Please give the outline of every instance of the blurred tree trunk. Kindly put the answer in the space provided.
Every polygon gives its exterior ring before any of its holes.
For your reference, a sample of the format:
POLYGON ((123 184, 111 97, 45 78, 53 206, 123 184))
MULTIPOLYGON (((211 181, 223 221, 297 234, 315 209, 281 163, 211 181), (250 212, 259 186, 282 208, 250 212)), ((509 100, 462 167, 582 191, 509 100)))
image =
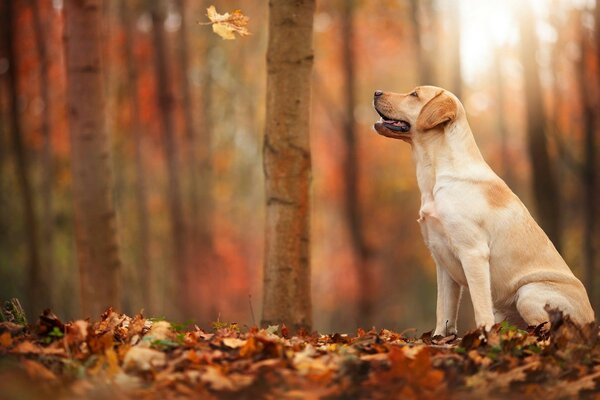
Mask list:
POLYGON ((462 89, 463 83, 462 79, 461 56, 461 36, 460 34, 461 22, 459 5, 453 1, 448 10, 449 12, 448 19, 450 34, 450 41, 449 45, 452 50, 451 53, 451 61, 450 65, 451 75, 451 90, 458 98, 462 100, 462 89))
POLYGON ((30 179, 30 166, 27 151, 23 139, 23 132, 20 117, 19 108, 17 58, 19 50, 14 34, 17 28, 16 8, 13 0, 5 0, 2 24, 4 28, 3 36, 6 44, 6 51, 9 67, 7 72, 8 76, 8 96, 10 103, 10 136, 12 148, 15 159, 15 168, 17 179, 23 202, 24 224, 23 230, 26 236, 24 240, 27 246, 28 260, 26 290, 28 302, 27 312, 31 316, 45 308, 44 303, 48 301, 48 282, 44 281, 41 267, 38 234, 38 223, 35 214, 34 196, 30 179))
POLYGON ((545 115, 538 67, 536 59, 537 49, 537 42, 534 19, 530 6, 527 2, 523 2, 518 13, 519 27, 521 39, 520 53, 521 61, 524 70, 525 102, 527 121, 527 142, 532 170, 533 191, 537 214, 537 220, 557 249, 560 251, 560 212, 559 203, 560 199, 556 180, 548 149, 546 133, 546 125, 547 121, 545 115))
POLYGON ((432 15, 432 0, 426 0, 422 1, 416 0, 409 0, 410 16, 413 29, 413 44, 416 55, 416 64, 418 70, 417 79, 419 80, 418 85, 430 85, 435 84, 434 79, 434 71, 433 64, 430 58, 429 49, 429 44, 427 40, 427 35, 423 34, 424 30, 422 21, 424 14, 432 15))
POLYGON ((343 61, 345 110, 343 123, 344 127, 345 155, 342 168, 345 182, 345 196, 346 202, 345 206, 346 218, 349 230, 358 282, 358 309, 357 320, 358 326, 371 326, 372 322, 373 302, 374 293, 371 274, 369 266, 370 251, 363 235, 362 214, 360 208, 359 181, 360 159, 358 155, 358 147, 356 134, 354 113, 355 103, 355 83, 354 24, 355 0, 347 0, 342 2, 342 15, 343 61))
MULTIPOLYGON (((583 164, 581 170, 584 194, 583 215, 584 226, 583 239, 583 252, 585 267, 584 281, 593 306, 598 306, 595 284, 595 238, 597 218, 596 208, 598 204, 596 200, 597 185, 596 148, 595 134, 596 130, 595 122, 596 116, 593 95, 589 83, 594 80, 587 71, 589 49, 586 29, 582 20, 583 12, 580 11, 579 25, 580 57, 578 61, 576 71, 582 110, 583 134, 583 164)), ((600 38, 598 27, 600 13, 596 10, 595 14, 596 38, 600 38)), ((596 47, 596 50, 600 56, 600 47, 596 47)))
MULTIPOLYGON (((176 0, 182 19, 178 35, 178 42, 177 52, 179 72, 181 79, 181 90, 185 135, 187 142, 187 167, 190 173, 189 182, 190 227, 189 231, 196 256, 195 260, 201 260, 189 275, 199 277, 198 281, 205 284, 204 289, 209 290, 211 277, 209 275, 214 258, 212 230, 212 184, 210 156, 210 139, 211 128, 208 113, 204 112, 204 127, 203 132, 199 132, 194 121, 194 106, 192 101, 191 88, 189 77, 189 56, 188 32, 186 20, 186 0, 176 0)), ((203 92, 205 102, 210 103, 210 75, 204 83, 208 86, 203 92)), ((209 35, 207 40, 212 41, 214 35, 209 35)), ((205 68, 209 69, 209 63, 205 61, 205 68)), ((214 293, 215 297, 219 293, 214 293)))
MULTIPOLYGON (((34 30, 37 54, 40 67, 40 95, 43 105, 41 120, 41 130, 43 139, 42 160, 42 229, 41 234, 43 246, 43 262, 44 266, 42 270, 43 280, 50 283, 54 273, 53 225, 54 216, 53 211, 52 192, 54 175, 53 172, 52 147, 50 124, 50 107, 49 84, 49 62, 46 41, 46 28, 40 13, 40 6, 36 0, 29 0, 29 4, 32 10, 34 30)), ((48 297, 44 306, 46 308, 53 306, 52 297, 52 286, 48 284, 48 297)))
POLYGON ((263 325, 284 323, 293 329, 303 328, 310 329, 312 322, 311 312, 310 253, 309 239, 311 160, 309 140, 309 127, 311 88, 311 76, 314 56, 312 45, 315 0, 300 0, 293 2, 285 0, 270 0, 269 33, 267 57, 267 89, 266 122, 264 145, 264 168, 266 183, 266 221, 264 278, 263 325))
POLYGON ((189 198, 191 226, 189 232, 194 238, 202 226, 198 225, 199 213, 198 179, 196 150, 197 144, 197 138, 192 111, 192 102, 190 90, 190 84, 188 76, 189 72, 188 42, 187 38, 186 9, 185 0, 177 0, 177 4, 181 18, 181 24, 178 33, 178 40, 177 53, 179 73, 181 81, 181 86, 180 90, 182 98, 183 117, 185 135, 187 142, 186 150, 188 167, 190 172, 189 181, 189 198))
POLYGON ((109 161, 108 135, 106 127, 104 94, 101 57, 102 51, 102 12, 100 0, 66 0, 65 5, 65 15, 66 59, 68 86, 67 94, 72 164, 76 242, 80 275, 81 305, 83 314, 87 316, 100 314, 107 306, 119 304, 120 284, 119 278, 120 264, 116 235, 114 206, 112 195, 112 179, 109 161))
POLYGON ((182 208, 181 187, 179 176, 179 166, 175 133, 175 108, 167 62, 166 39, 164 32, 164 26, 165 12, 162 1, 156 1, 152 3, 153 38, 155 49, 154 55, 155 71, 155 79, 157 87, 158 107, 160 114, 161 129, 164 142, 163 147, 167 164, 168 197, 173 245, 174 265, 176 281, 176 287, 183 288, 176 293, 176 308, 181 317, 190 317, 189 286, 188 272, 186 264, 186 234, 182 208))
POLYGON ((504 91, 505 82, 504 81, 504 75, 502 69, 502 47, 497 47, 494 51, 494 61, 492 64, 495 93, 496 113, 497 116, 496 123, 497 130, 499 134, 501 147, 500 145, 502 168, 504 179, 510 187, 514 182, 514 174, 512 169, 512 165, 508 148, 508 132, 505 119, 507 114, 504 111, 505 104, 504 91))
POLYGON ((134 21, 131 16, 130 6, 126 0, 120 0, 120 6, 122 22, 124 29, 124 47, 127 66, 129 100, 131 105, 131 127, 134 143, 136 184, 134 188, 135 194, 138 227, 137 242, 139 247, 138 258, 139 266, 137 270, 141 285, 142 301, 146 311, 154 310, 152 302, 152 273, 149 248, 149 217, 147 201, 147 189, 143 155, 142 128, 140 120, 140 111, 138 85, 138 73, 137 64, 134 54, 134 21))

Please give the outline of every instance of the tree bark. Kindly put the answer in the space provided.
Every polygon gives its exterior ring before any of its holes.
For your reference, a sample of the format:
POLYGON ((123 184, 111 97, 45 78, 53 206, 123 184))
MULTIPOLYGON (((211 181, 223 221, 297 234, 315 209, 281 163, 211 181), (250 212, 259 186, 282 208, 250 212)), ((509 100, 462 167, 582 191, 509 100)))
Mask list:
POLYGON ((87 316, 100 314, 108 306, 119 303, 119 281, 120 263, 116 235, 114 206, 112 196, 112 179, 109 161, 108 134, 106 127, 101 55, 102 43, 102 13, 100 0, 67 0, 65 4, 66 56, 68 86, 67 95, 71 147, 76 241, 80 276, 81 306, 83 314, 87 316))
POLYGON ((521 39, 520 53, 521 61, 524 70, 525 100, 527 123, 527 142, 532 171, 533 191, 538 220, 541 226, 555 246, 560 252, 560 221, 559 194, 553 166, 550 160, 548 149, 546 133, 546 122, 538 67, 536 59, 537 47, 534 18, 529 4, 525 2, 521 6, 518 16, 521 39))
POLYGON ((149 245, 149 218, 147 200, 147 188, 143 155, 143 132, 140 120, 140 108, 138 96, 138 74, 137 63, 133 52, 134 44, 134 22, 131 16, 130 6, 126 0, 120 0, 122 22, 124 29, 124 47, 127 66, 129 100, 131 105, 131 127, 134 144, 135 171, 136 181, 134 189, 135 193, 138 229, 137 234, 137 240, 139 248, 137 273, 140 278, 142 301, 146 311, 153 311, 152 297, 152 274, 149 245))
POLYGON ((165 156, 167 167, 168 189, 168 198, 173 246, 173 256, 176 282, 176 286, 182 288, 176 295, 177 310, 181 317, 190 318, 189 285, 188 273, 186 263, 186 234, 182 206, 181 185, 179 177, 179 165, 175 132, 175 106, 171 86, 171 80, 167 62, 166 39, 163 26, 165 15, 162 2, 156 0, 152 5, 153 36, 155 49, 154 53, 155 73, 155 80, 157 87, 158 104, 165 156))
POLYGON ((311 90, 311 76, 314 57, 312 43, 315 0, 300 0, 293 2, 285 0, 270 0, 269 33, 267 59, 267 89, 266 124, 263 153, 266 184, 266 234, 264 276, 263 325, 284 323, 294 329, 310 329, 312 324, 310 286, 310 254, 309 239, 311 160, 309 141, 309 125, 311 90))
POLYGON ((28 300, 27 309, 29 315, 40 312, 44 307, 44 303, 48 301, 48 282, 44 281, 41 266, 39 248, 39 234, 38 221, 35 214, 34 197, 30 177, 30 165, 27 152, 23 139, 23 132, 19 113, 18 98, 18 86, 17 55, 19 51, 14 34, 17 27, 17 22, 15 5, 13 0, 4 0, 4 17, 2 23, 4 30, 3 35, 6 45, 7 57, 9 65, 8 72, 8 95, 10 103, 10 138, 15 160, 15 167, 17 179, 23 202, 25 243, 27 247, 28 258, 26 287, 28 300))
POLYGON ((354 113, 355 103, 355 83, 354 24, 355 0, 348 0, 343 2, 342 13, 343 63, 345 108, 343 124, 344 128, 345 155, 342 168, 345 184, 345 211, 354 258, 354 262, 358 284, 358 307, 357 320, 358 326, 372 326, 373 300, 374 293, 371 272, 368 266, 370 256, 370 250, 363 235, 364 230, 362 222, 362 214, 360 208, 359 181, 360 159, 358 155, 358 147, 356 134, 354 113))

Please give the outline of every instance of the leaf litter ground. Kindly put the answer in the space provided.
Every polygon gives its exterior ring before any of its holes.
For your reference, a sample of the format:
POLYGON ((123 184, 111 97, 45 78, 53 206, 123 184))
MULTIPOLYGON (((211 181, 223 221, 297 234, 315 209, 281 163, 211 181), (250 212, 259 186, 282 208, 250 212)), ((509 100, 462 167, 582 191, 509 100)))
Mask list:
POLYGON ((108 309, 97 322, 80 320, 63 324, 51 311, 45 311, 36 324, 26 326, 8 322, 0 322, 0 399, 60 398, 163 399, 179 398, 274 399, 450 399, 523 398, 527 399, 600 398, 600 348, 597 328, 593 326, 579 327, 558 311, 549 310, 550 329, 540 326, 523 331, 504 323, 495 325, 491 331, 475 330, 461 338, 451 337, 436 340, 426 334, 419 338, 410 338, 388 330, 359 330, 355 335, 303 333, 291 335, 285 327, 252 328, 241 331, 236 324, 216 324, 211 331, 145 318, 141 315, 130 317, 108 309))

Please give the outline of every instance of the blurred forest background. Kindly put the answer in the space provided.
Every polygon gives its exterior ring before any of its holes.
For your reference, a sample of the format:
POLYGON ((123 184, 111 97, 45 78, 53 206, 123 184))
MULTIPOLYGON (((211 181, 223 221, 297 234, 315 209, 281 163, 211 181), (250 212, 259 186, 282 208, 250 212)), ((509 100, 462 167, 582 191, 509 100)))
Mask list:
MULTIPOLYGON (((421 331, 433 329, 435 318, 435 268, 416 223, 420 200, 409 146, 374 134, 373 90, 405 92, 420 84, 440 85, 456 93, 464 103, 476 140, 486 160, 520 197, 552 239, 578 277, 584 281, 596 310, 600 304, 600 282, 596 279, 598 235, 597 135, 600 130, 600 14, 598 1, 572 0, 479 1, 475 0, 330 0, 318 2, 314 22, 314 63, 311 124, 312 179, 312 295, 314 328, 320 331, 348 331, 373 325, 401 331, 413 327, 421 331)), ((267 2, 263 0, 208 1, 174 0, 108 0, 103 2, 102 57, 106 108, 120 266, 120 311, 183 320, 190 318, 205 326, 218 319, 252 326, 260 319, 265 207, 262 156, 266 88, 267 2), (213 3, 219 11, 241 9, 250 19, 251 36, 224 41, 197 21, 206 21, 206 8, 213 3)), ((20 297, 31 318, 47 306, 66 319, 80 316, 79 281, 75 245, 73 199, 65 46, 65 12, 62 0, 3 0, 0 6, 0 298, 20 297)), ((461 331, 473 324, 468 298, 463 302, 461 331)))

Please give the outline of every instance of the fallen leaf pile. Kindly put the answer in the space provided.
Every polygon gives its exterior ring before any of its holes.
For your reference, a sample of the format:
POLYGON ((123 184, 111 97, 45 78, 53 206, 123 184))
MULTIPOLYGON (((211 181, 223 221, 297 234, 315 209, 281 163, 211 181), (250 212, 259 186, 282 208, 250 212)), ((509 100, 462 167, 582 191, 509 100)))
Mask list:
POLYGON ((82 320, 64 323, 47 309, 35 325, 25 326, 10 322, 0 323, 0 398, 126 398, 161 399, 177 398, 284 399, 394 399, 464 399, 503 398, 559 399, 577 397, 593 398, 599 389, 600 371, 600 347, 596 326, 579 327, 558 311, 549 310, 552 327, 539 326, 527 332, 504 323, 495 325, 490 332, 475 330, 461 338, 432 338, 427 333, 420 338, 411 338, 386 330, 358 331, 355 336, 336 334, 325 335, 300 333, 292 336, 286 327, 240 329, 236 324, 216 324, 211 332, 195 326, 184 327, 161 320, 146 319, 141 315, 130 317, 108 309, 96 323, 82 320))

